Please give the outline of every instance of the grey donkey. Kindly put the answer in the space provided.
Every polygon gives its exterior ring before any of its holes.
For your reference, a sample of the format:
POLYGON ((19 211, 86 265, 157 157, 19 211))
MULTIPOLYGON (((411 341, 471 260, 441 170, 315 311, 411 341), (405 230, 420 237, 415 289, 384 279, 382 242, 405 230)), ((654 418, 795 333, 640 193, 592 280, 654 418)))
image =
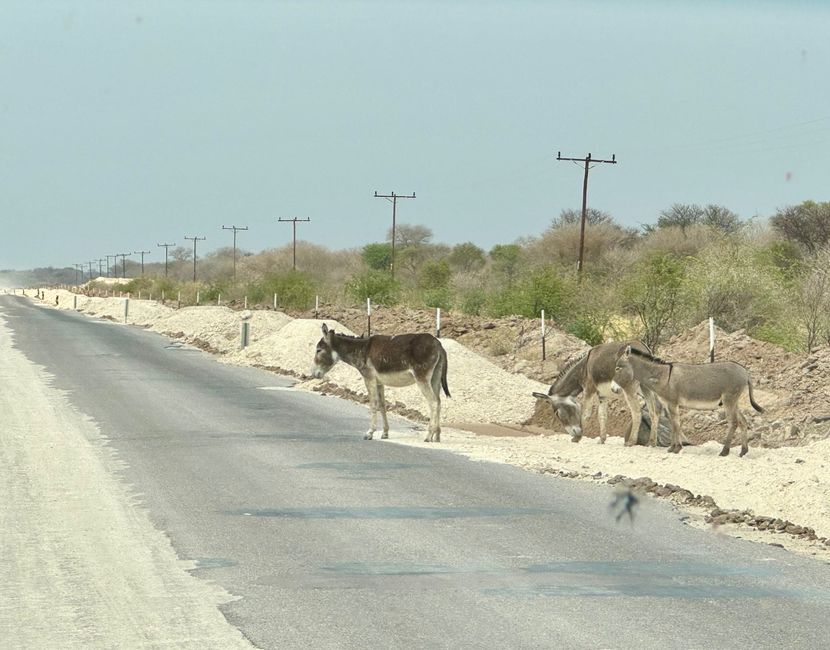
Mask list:
MULTIPOLYGON (((600 428, 600 444, 606 441, 607 400, 613 393, 611 389, 617 358, 628 346, 648 353, 648 348, 642 342, 633 340, 624 342, 609 342, 595 346, 586 354, 567 365, 559 374, 546 394, 534 392, 534 396, 548 401, 557 417, 571 436, 574 443, 580 441, 586 421, 592 416, 595 403, 598 403, 598 416, 600 428), (583 406, 575 398, 583 392, 583 406)), ((642 416, 637 394, 639 382, 631 376, 621 384, 621 391, 631 413, 631 429, 625 437, 625 446, 636 445, 642 416)), ((656 445, 659 414, 657 402, 647 387, 641 387, 651 420, 650 446, 656 445)))
POLYGON ((747 394, 752 407, 760 413, 764 409, 756 403, 753 396, 753 385, 748 370, 740 364, 729 361, 701 364, 677 363, 667 362, 630 346, 624 349, 616 362, 614 377, 615 387, 620 389, 633 379, 654 392, 667 410, 671 422, 672 443, 668 451, 677 454, 682 450, 679 407, 703 410, 712 410, 723 406, 727 414, 729 429, 720 456, 727 456, 730 451, 731 441, 736 428, 740 425, 742 432, 741 457, 748 453, 747 420, 738 407, 740 399, 747 394))

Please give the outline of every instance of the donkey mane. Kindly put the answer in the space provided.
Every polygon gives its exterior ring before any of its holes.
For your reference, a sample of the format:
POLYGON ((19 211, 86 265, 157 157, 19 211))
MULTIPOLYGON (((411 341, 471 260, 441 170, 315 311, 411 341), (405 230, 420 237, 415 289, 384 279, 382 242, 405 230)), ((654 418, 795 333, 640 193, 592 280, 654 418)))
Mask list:
POLYGON ((672 366, 674 362, 670 362, 646 352, 632 347, 630 349, 630 353, 644 358, 648 360, 659 364, 664 365, 672 366))
POLYGON ((577 365, 584 360, 585 360, 590 353, 590 349, 588 351, 578 357, 572 359, 566 363, 560 371, 555 378, 552 383, 554 384, 564 377, 570 371, 577 365))

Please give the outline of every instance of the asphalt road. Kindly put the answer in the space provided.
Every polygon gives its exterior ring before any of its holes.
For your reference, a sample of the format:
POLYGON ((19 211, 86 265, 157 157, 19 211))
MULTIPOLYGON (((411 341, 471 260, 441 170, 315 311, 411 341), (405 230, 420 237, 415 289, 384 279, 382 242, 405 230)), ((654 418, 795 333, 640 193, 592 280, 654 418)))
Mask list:
MULTIPOLYGON (((14 335, 14 347, 46 370, 74 407, 94 420, 125 467, 120 477, 140 496, 135 507, 147 509, 153 524, 167 535, 180 558, 197 561, 195 575, 219 585, 239 598, 221 608, 227 620, 260 648, 704 648, 825 647, 830 636, 830 566, 777 549, 690 528, 664 503, 648 500, 633 522, 616 520, 609 508, 613 491, 596 485, 532 474, 510 466, 473 462, 436 448, 424 450, 378 440, 362 441, 368 418, 365 406, 290 389, 292 381, 264 371, 220 364, 208 354, 140 329, 37 306, 20 297, 0 296, 0 310, 14 335)), ((408 431, 408 423, 393 419, 391 437, 408 431)))

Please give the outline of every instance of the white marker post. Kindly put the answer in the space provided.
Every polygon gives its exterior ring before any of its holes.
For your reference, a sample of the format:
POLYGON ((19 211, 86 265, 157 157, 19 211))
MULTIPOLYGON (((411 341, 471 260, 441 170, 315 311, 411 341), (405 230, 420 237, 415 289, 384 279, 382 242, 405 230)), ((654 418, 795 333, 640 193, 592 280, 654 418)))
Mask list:
POLYGON ((200 303, 200 293, 201 292, 197 291, 196 296, 196 305, 198 306, 200 303))
POLYGON ((319 318, 318 317, 319 307, 319 295, 316 295, 315 300, 315 319, 319 318))
POLYGON ((545 312, 543 308, 541 311, 541 335, 542 357, 543 362, 546 358, 545 330, 545 312))
POLYGON ((248 299, 247 294, 244 298, 244 309, 247 309, 248 307, 248 299))
POLYGON ((371 336, 371 299, 367 297, 367 328, 368 332, 367 336, 371 336))
POLYGON ((713 317, 709 317, 709 359, 710 363, 714 363, 715 357, 715 333, 714 322, 713 317))
POLYGON ((277 295, 278 294, 274 293, 273 298, 273 304, 274 310, 277 310, 277 295))
POLYGON ((179 290, 177 298, 177 309, 180 308, 181 304, 181 293, 179 290))
POLYGON ((221 293, 217 295, 217 306, 221 306, 221 293))
POLYGON ((124 302, 124 319, 125 325, 128 321, 129 303, 130 299, 128 294, 128 296, 124 302))
POLYGON ((441 329, 441 312, 440 308, 436 308, 436 338, 440 339, 441 333, 440 335, 441 329))

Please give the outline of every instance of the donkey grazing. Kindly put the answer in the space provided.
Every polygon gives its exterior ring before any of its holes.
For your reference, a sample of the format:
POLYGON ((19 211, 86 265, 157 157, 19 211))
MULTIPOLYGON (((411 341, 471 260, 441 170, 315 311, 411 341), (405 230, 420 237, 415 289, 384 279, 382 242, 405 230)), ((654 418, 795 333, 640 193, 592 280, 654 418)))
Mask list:
MULTIPOLYGON (((534 391, 534 397, 548 400, 554 412, 572 438, 573 443, 581 439, 585 422, 592 416, 595 402, 598 402, 598 416, 600 428, 600 444, 606 441, 607 401, 612 394, 612 384, 617 357, 629 346, 647 352, 648 348, 639 341, 605 343, 595 346, 584 355, 566 366, 559 374, 551 386, 547 395, 534 391), (584 410, 575 398, 580 392, 584 392, 584 410)), ((639 382, 632 377, 621 384, 622 392, 631 414, 631 430, 625 438, 625 446, 636 445, 642 415, 637 396, 639 382)), ((647 387, 641 387, 651 419, 650 445, 656 445, 659 412, 656 400, 647 387)))
POLYGON ((620 355, 616 363, 614 377, 615 388, 620 388, 633 378, 654 392, 666 408, 671 421, 672 443, 668 451, 677 454, 682 450, 679 407, 701 410, 713 410, 722 405, 727 413, 729 428, 720 456, 728 456, 735 428, 740 424, 742 432, 741 458, 748 452, 747 430, 748 426, 745 416, 739 411, 738 402, 747 393, 751 404, 757 412, 763 412, 763 408, 754 401, 752 381, 746 368, 732 361, 702 364, 670 363, 657 358, 648 353, 628 346, 620 355))
POLYGON ((356 368, 364 378, 370 402, 371 425, 364 438, 371 441, 376 430, 377 412, 381 413, 383 428, 382 439, 388 438, 388 426, 384 391, 385 386, 402 387, 416 383, 426 399, 430 410, 430 420, 426 442, 440 442, 440 417, 441 403, 440 392, 442 387, 446 396, 450 397, 447 382, 447 355, 440 341, 432 335, 423 333, 392 336, 374 335, 367 338, 360 338, 336 333, 323 324, 322 329, 323 336, 317 344, 312 375, 316 378, 321 378, 340 360, 356 368))

